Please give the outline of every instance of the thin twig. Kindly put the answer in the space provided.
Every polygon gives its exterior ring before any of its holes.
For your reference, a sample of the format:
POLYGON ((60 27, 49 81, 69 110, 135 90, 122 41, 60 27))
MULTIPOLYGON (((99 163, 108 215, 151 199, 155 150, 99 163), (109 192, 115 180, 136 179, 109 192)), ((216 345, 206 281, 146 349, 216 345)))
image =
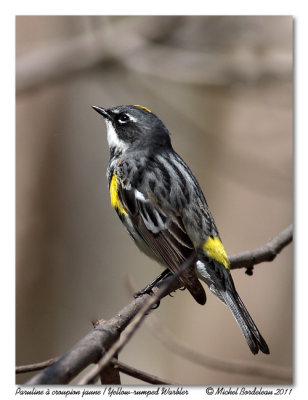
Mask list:
POLYGON ((154 375, 146 373, 143 371, 137 369, 117 360, 113 359, 112 363, 115 367, 119 369, 119 371, 135 378, 151 384, 158 385, 176 385, 176 383, 174 383, 168 382, 154 375))
POLYGON ((55 363, 59 358, 60 357, 56 357, 45 361, 31 364, 21 366, 17 366, 15 370, 16 374, 31 372, 41 370, 55 363))

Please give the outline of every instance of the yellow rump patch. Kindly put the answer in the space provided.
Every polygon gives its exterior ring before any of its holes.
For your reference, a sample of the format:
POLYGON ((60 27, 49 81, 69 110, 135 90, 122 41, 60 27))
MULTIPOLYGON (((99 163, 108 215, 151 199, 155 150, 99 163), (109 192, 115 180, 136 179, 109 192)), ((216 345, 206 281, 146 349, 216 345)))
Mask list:
POLYGON ((226 252, 222 243, 217 236, 213 238, 213 237, 209 236, 209 237, 204 244, 203 247, 208 257, 209 257, 215 260, 224 265, 225 268, 229 269, 230 263, 226 252))
POLYGON ((145 110, 150 113, 152 113, 151 110, 150 110, 147 108, 143 106, 139 105, 134 105, 134 107, 137 107, 145 110))
POLYGON ((118 182, 116 174, 113 174, 110 185, 110 194, 111 206, 116 209, 117 209, 120 214, 127 214, 126 210, 125 209, 119 199, 118 194, 118 182))

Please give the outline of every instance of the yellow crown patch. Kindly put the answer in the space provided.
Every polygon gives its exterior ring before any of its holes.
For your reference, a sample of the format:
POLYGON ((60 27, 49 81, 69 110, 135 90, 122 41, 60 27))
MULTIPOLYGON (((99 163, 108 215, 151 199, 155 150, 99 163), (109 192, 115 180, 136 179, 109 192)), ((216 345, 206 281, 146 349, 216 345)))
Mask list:
POLYGON ((147 108, 143 106, 139 105, 134 105, 134 107, 137 107, 145 110, 150 113, 152 113, 151 110, 150 110, 147 108))

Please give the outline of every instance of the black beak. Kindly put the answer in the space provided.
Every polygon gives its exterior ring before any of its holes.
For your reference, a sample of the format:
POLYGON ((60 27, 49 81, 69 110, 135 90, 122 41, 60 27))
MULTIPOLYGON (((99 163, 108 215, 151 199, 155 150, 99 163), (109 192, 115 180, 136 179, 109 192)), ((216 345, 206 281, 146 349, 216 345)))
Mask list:
POLYGON ((93 109, 100 114, 105 118, 110 120, 112 119, 108 112, 103 108, 101 107, 96 106, 92 106, 93 109))

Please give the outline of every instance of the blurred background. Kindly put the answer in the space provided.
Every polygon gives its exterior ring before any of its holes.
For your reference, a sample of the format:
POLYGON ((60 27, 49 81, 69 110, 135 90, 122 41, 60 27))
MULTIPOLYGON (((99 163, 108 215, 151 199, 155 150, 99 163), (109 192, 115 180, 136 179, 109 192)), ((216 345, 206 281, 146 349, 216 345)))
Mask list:
MULTIPOLYGON (((161 272, 159 266, 139 252, 124 230, 110 204, 105 174, 109 156, 104 122, 91 108, 91 104, 107 107, 123 104, 140 104, 149 108, 163 120, 171 132, 174 147, 189 165, 199 181, 214 216, 227 251, 230 255, 263 245, 292 222, 292 186, 293 18, 284 16, 17 16, 16 21, 16 360, 17 365, 42 361, 65 353, 92 328, 91 319, 109 319, 131 300, 125 281, 129 275, 138 290, 161 272)), ((155 314, 162 326, 170 331, 180 341, 201 354, 256 364, 293 368, 293 256, 291 244, 274 261, 257 265, 251 278, 242 270, 234 270, 233 277, 238 291, 270 348, 271 355, 252 356, 230 311, 210 293, 205 307, 198 306, 186 290, 164 299, 155 314)), ((286 384, 278 379, 227 373, 202 367, 176 354, 162 343, 144 324, 119 356, 120 360, 164 379, 188 385, 209 384, 286 384)), ((122 384, 142 384, 135 379, 122 375, 122 384)), ((17 382, 22 383, 31 378, 29 374, 17 376, 17 382)))

